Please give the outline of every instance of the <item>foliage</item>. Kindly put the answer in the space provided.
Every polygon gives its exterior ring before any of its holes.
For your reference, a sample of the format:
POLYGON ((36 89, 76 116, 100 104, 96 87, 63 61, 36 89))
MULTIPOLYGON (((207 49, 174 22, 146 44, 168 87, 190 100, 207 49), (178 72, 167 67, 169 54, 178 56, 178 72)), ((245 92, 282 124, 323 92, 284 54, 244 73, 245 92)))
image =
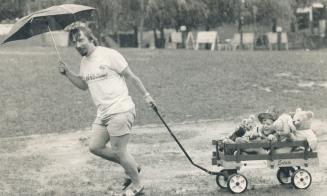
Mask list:
POLYGON ((202 23, 207 16, 208 11, 206 6, 203 1, 189 0, 169 0, 165 1, 157 0, 149 0, 146 9, 146 23, 151 29, 156 28, 160 29, 164 27, 169 28, 174 28, 178 29, 181 25, 194 26, 198 25, 198 24, 202 23))
POLYGON ((121 20, 120 20, 122 27, 121 25, 122 30, 130 30, 130 27, 136 28, 139 24, 143 13, 141 13, 141 9, 140 0, 121 0, 122 5, 121 20))
POLYGON ((175 19, 177 22, 177 27, 184 25, 188 27, 189 29, 192 28, 197 28, 202 25, 206 25, 207 21, 207 19, 209 16, 209 12, 207 4, 203 1, 189 0, 185 0, 185 1, 179 4, 179 13, 176 17, 175 15, 175 19))
POLYGON ((255 5, 258 9, 257 18, 257 22, 262 23, 267 23, 271 22, 272 19, 276 19, 284 21, 290 21, 292 16, 293 16, 294 5, 295 1, 293 0, 286 0, 288 1, 282 0, 254 0, 250 1, 252 5, 255 5))
POLYGON ((1 7, 0 8, 0 20, 21 18, 22 17, 31 13, 32 12, 45 8, 55 5, 57 5, 65 3, 71 3, 74 1, 72 0, 36 0, 38 1, 32 0, 0 0, 1 7))
POLYGON ((0 0, 0 5, 1 3, 0 10, 0 22, 1 20, 10 19, 14 19, 18 17, 21 17, 23 12, 23 8, 22 3, 20 0, 0 0))
POLYGON ((108 0, 104 1, 100 0, 75 0, 75 3, 80 4, 82 4, 94 7, 98 10, 97 11, 99 19, 99 25, 103 31, 104 30, 111 29, 113 32, 118 31, 118 20, 121 13, 121 9, 122 5, 120 1, 114 0, 108 0))
POLYGON ((173 3, 175 2, 172 0, 163 1, 161 0, 149 0, 147 5, 146 8, 146 19, 147 17, 146 24, 152 29, 156 29, 154 28, 162 29, 169 24, 171 24, 172 15, 177 12, 176 8, 173 3), (172 13, 170 14, 167 13, 172 13))
POLYGON ((132 29, 138 26, 142 15, 139 0, 105 0, 107 1, 99 0, 75 0, 75 3, 87 5, 91 6, 96 8, 98 13, 99 25, 102 31, 107 33, 114 34, 120 31, 127 31, 132 29))
MULTIPOLYGON (((27 0, 1 0, 0 17, 0 21, 7 18, 11 19, 25 15, 30 12, 56 4, 67 3, 75 3, 87 5, 95 7, 98 11, 100 26, 104 31, 115 33, 119 31, 126 31, 136 29, 144 22, 145 29, 155 29, 172 28, 179 29, 180 26, 185 25, 188 29, 205 27, 206 28, 212 28, 217 27, 224 23, 234 23, 243 17, 245 23, 253 23, 255 22, 265 24, 270 23, 274 19, 284 22, 292 21, 294 10, 297 6, 302 6, 314 2, 313 0, 245 0, 244 2, 240 0, 163 0, 79 0, 41 0, 37 1, 27 0), (142 2, 144 9, 142 12, 142 2)), ((326 4, 326 0, 320 0, 326 4)))

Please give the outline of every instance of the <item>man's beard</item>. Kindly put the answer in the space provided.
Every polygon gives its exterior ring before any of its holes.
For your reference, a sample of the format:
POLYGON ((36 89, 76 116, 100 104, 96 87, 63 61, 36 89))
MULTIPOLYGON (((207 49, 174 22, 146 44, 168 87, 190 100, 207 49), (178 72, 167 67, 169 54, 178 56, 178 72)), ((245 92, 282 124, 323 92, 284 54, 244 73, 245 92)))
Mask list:
POLYGON ((88 53, 86 49, 77 49, 80 55, 82 56, 86 56, 88 53))

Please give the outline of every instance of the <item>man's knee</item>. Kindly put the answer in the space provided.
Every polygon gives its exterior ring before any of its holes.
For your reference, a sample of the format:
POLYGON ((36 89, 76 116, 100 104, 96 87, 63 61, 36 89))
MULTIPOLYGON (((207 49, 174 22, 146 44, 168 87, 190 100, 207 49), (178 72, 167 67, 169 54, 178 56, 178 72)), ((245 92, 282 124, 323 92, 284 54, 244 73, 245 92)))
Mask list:
POLYGON ((111 142, 111 149, 112 151, 118 159, 123 159, 128 155, 127 150, 127 144, 129 139, 129 135, 124 135, 122 136, 112 137, 111 142))
POLYGON ((122 160, 124 160, 127 155, 127 150, 125 148, 112 146, 112 151, 116 158, 121 161, 122 160))
POLYGON ((99 155, 104 147, 105 146, 103 146, 92 144, 89 145, 89 150, 92 154, 99 155))
POLYGON ((99 155, 100 152, 105 148, 107 143, 109 140, 109 135, 105 127, 95 124, 93 124, 92 129, 93 129, 90 141, 89 142, 89 151, 94 154, 99 155))

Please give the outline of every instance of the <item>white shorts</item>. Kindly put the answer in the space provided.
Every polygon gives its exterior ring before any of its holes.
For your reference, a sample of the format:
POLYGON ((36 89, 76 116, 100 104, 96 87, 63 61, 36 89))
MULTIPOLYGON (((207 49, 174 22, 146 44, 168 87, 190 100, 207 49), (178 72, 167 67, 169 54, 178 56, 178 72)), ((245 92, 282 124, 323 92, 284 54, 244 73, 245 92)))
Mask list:
POLYGON ((92 131, 107 130, 110 136, 120 136, 125 135, 131 133, 133 123, 135 119, 135 108, 131 110, 126 112, 121 113, 111 114, 103 118, 101 118, 97 117, 93 123, 92 126, 92 131))

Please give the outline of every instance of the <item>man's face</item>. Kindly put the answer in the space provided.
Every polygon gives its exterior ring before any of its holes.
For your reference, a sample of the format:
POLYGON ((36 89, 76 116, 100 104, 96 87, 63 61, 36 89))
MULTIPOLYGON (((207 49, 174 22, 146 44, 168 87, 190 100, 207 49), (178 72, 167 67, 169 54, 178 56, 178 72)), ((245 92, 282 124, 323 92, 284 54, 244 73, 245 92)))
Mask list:
POLYGON ((76 50, 80 53, 81 56, 87 56, 89 53, 93 45, 93 42, 91 41, 85 36, 83 31, 80 31, 76 33, 75 38, 75 46, 76 50))

